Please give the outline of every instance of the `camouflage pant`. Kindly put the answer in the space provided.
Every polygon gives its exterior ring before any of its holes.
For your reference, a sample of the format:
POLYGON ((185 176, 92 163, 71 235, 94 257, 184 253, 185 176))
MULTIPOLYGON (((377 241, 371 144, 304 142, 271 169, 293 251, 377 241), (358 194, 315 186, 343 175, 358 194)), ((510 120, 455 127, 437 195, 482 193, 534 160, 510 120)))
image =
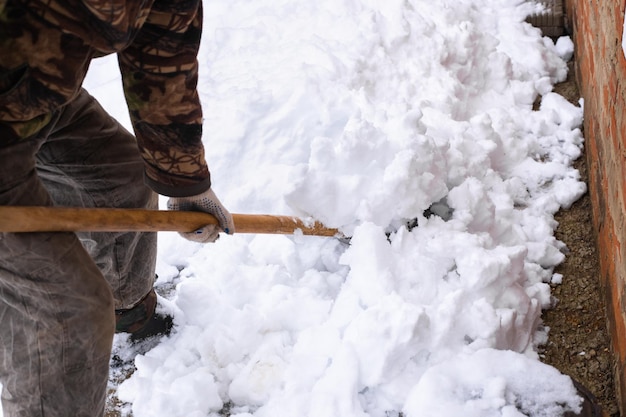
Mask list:
MULTIPOLYGON (((157 235, 129 233, 40 233, 16 234, 0 233, 0 380, 3 385, 2 400, 5 417, 22 416, 62 417, 73 416, 99 416, 103 414, 111 346, 115 324, 114 309, 129 308, 149 292, 153 285, 157 235)), ((157 196, 144 185, 142 162, 133 137, 105 112, 91 96, 83 91, 78 98, 58 112, 49 126, 33 138, 0 148, 0 205, 55 205, 101 207, 137 207, 156 208, 157 196)))

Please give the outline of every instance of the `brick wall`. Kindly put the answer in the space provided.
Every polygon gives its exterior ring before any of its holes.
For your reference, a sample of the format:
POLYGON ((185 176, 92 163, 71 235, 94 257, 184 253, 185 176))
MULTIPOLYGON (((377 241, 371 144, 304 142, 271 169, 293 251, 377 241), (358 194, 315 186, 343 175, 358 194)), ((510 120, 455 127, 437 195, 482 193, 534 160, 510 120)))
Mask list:
POLYGON ((622 415, 626 416, 626 60, 621 47, 624 13, 626 0, 565 0, 566 23, 576 46, 576 75, 581 94, 585 100, 584 124, 589 175, 589 191, 592 199, 594 224, 598 234, 598 246, 601 264, 599 274, 603 291, 607 301, 609 321, 614 354, 616 359, 615 376, 618 401, 622 415))

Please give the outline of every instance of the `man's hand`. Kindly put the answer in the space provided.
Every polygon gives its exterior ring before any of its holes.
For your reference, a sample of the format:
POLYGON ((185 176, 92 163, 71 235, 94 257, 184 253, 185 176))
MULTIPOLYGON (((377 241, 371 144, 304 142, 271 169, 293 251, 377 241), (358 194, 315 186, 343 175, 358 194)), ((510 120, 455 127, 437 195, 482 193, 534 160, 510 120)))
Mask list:
POLYGON ((180 233, 180 235, 189 240, 196 242, 204 243, 213 242, 218 239, 220 230, 228 234, 234 234, 235 228, 232 216, 221 203, 213 191, 210 189, 205 192, 198 195, 187 197, 171 197, 167 203, 168 210, 188 211, 202 211, 211 214, 218 219, 219 225, 207 225, 193 232, 185 233, 180 233))

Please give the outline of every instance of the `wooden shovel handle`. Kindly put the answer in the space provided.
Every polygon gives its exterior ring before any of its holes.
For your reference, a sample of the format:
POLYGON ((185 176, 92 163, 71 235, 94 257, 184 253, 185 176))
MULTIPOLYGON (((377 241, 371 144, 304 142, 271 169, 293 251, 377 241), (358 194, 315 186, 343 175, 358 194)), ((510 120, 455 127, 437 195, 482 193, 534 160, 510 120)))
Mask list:
MULTIPOLYGON (((126 232, 130 231, 141 232, 173 231, 180 232, 192 232, 208 224, 218 224, 217 218, 207 213, 187 211, 165 211, 138 209, 82 208, 26 206, 0 206, 0 232, 87 232, 126 232)), ((236 233, 291 234, 300 229, 304 235, 333 236, 340 234, 336 229, 327 228, 319 223, 308 224, 297 217, 253 214, 233 214, 236 233)))

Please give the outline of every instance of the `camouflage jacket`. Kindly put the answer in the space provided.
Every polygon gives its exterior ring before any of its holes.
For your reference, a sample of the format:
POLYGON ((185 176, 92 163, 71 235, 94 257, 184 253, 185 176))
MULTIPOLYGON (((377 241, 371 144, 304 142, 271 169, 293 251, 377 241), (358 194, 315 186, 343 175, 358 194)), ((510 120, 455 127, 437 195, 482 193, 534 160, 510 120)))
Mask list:
POLYGON ((146 180, 155 191, 168 196, 186 196, 200 193, 210 187, 210 177, 201 140, 202 114, 196 87, 198 75, 197 53, 200 40, 202 20, 201 0, 0 0, 0 146, 34 135, 49 123, 56 111, 77 96, 92 58, 117 52, 128 107, 140 150, 146 164, 146 180))

